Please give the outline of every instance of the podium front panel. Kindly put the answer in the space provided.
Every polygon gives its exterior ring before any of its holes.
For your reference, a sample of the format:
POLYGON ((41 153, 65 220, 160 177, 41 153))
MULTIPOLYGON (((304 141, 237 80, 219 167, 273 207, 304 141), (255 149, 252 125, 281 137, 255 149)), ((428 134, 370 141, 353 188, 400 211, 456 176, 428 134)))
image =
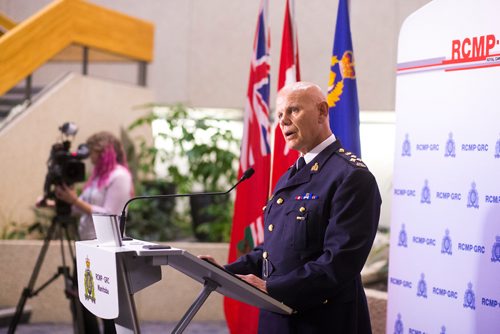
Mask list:
POLYGON ((77 269, 79 297, 82 304, 91 312, 99 317, 106 319, 114 319, 118 317, 119 313, 119 307, 116 258, 117 254, 114 248, 104 247, 97 247, 97 240, 95 243, 87 241, 88 242, 76 242, 77 269))

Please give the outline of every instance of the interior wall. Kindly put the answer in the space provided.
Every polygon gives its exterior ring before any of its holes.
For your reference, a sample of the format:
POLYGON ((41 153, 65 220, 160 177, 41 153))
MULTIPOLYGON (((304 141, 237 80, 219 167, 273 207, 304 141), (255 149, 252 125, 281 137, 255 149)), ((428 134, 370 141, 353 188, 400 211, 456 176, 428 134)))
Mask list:
POLYGON ((108 130, 119 136, 121 130, 146 111, 132 110, 136 106, 151 102, 154 94, 148 89, 74 74, 66 76, 0 133, 0 199, 0 226, 13 222, 30 224, 34 222, 32 209, 38 197, 42 195, 47 168, 46 164, 52 145, 61 139, 58 128, 64 123, 70 121, 76 123, 79 130, 72 144, 71 151, 76 151, 78 144, 85 142, 90 135, 98 131, 108 130))
MULTIPOLYGON (((155 26, 154 62, 148 67, 148 82, 155 94, 156 100, 169 103, 182 102, 194 107, 244 108, 245 99, 253 40, 260 0, 245 1, 225 0, 141 0, 92 0, 91 2, 153 22, 155 26)), ((358 0, 349 2, 352 36, 356 61, 360 110, 394 110, 395 69, 397 40, 401 24, 407 16, 430 0, 358 0)), ((326 90, 337 11, 338 1, 322 0, 295 0, 301 70, 303 80, 315 82, 326 90)), ((274 0, 270 2, 271 46, 271 67, 272 91, 276 91, 285 0, 274 0)), ((0 10, 19 22, 51 1, 47 0, 0 0, 0 10)), ((102 76, 125 81, 135 80, 137 71, 136 64, 91 64, 89 70, 91 75, 102 76)), ((44 77, 50 77, 54 66, 61 67, 60 62, 46 66, 34 75, 35 83, 44 83, 44 77)))

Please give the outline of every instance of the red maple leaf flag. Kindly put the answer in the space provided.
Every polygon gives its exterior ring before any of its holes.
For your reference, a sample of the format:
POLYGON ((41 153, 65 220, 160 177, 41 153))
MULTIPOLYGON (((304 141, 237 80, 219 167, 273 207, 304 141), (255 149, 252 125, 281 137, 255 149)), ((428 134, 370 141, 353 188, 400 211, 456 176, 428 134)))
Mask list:
MULTIPOLYGON (((286 5, 283 30, 280 63, 278 82, 278 91, 286 85, 295 82, 300 81, 299 58, 297 37, 294 14, 294 0, 287 0, 286 5)), ((286 144, 280 128, 278 122, 275 121, 274 127, 274 143, 272 152, 271 175, 271 185, 269 190, 272 192, 279 178, 297 159, 299 155, 297 151, 289 150, 286 144)))

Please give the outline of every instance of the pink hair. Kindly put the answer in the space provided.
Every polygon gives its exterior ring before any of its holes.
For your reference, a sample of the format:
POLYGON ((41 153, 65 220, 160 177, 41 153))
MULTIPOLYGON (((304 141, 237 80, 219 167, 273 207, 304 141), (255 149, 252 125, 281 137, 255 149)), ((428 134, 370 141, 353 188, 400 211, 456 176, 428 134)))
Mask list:
POLYGON ((107 182, 112 171, 116 168, 117 164, 116 157, 116 153, 114 149, 113 144, 108 144, 100 155, 98 160, 94 167, 93 171, 85 187, 86 189, 90 184, 91 182, 97 179, 97 184, 98 188, 102 188, 107 182))
MULTIPOLYGON (((119 165, 123 167, 130 173, 126 159, 124 155, 123 149, 121 149, 121 146, 117 148, 121 150, 120 155, 118 156, 113 143, 108 143, 104 148, 104 149, 99 156, 98 160, 95 165, 91 175, 83 188, 85 189, 90 186, 93 181, 97 179, 97 185, 99 189, 106 185, 107 182, 112 171, 119 165)), ((134 194, 134 187, 132 186, 130 195, 133 196, 134 194)))

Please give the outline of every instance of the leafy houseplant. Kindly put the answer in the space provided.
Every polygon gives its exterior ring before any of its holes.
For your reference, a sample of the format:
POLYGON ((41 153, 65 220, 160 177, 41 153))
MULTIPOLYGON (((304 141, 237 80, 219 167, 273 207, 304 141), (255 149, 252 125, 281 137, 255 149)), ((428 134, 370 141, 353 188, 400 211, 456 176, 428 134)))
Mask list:
MULTIPOLYGON (((139 137, 138 168, 143 175, 175 184, 178 193, 222 191, 236 181, 236 167, 239 142, 231 130, 229 120, 212 117, 198 110, 188 109, 180 104, 171 106, 161 105, 149 105, 144 107, 152 109, 147 115, 139 118, 130 125, 129 130, 131 131, 139 127, 148 126, 153 130, 154 143, 148 143, 146 139, 139 137)), ((191 197, 191 216, 194 235, 201 241, 228 241, 232 215, 232 204, 229 198, 203 197, 191 197), (198 199, 202 201, 201 208, 198 208, 198 199), (206 202, 213 198, 215 202, 206 202)))

